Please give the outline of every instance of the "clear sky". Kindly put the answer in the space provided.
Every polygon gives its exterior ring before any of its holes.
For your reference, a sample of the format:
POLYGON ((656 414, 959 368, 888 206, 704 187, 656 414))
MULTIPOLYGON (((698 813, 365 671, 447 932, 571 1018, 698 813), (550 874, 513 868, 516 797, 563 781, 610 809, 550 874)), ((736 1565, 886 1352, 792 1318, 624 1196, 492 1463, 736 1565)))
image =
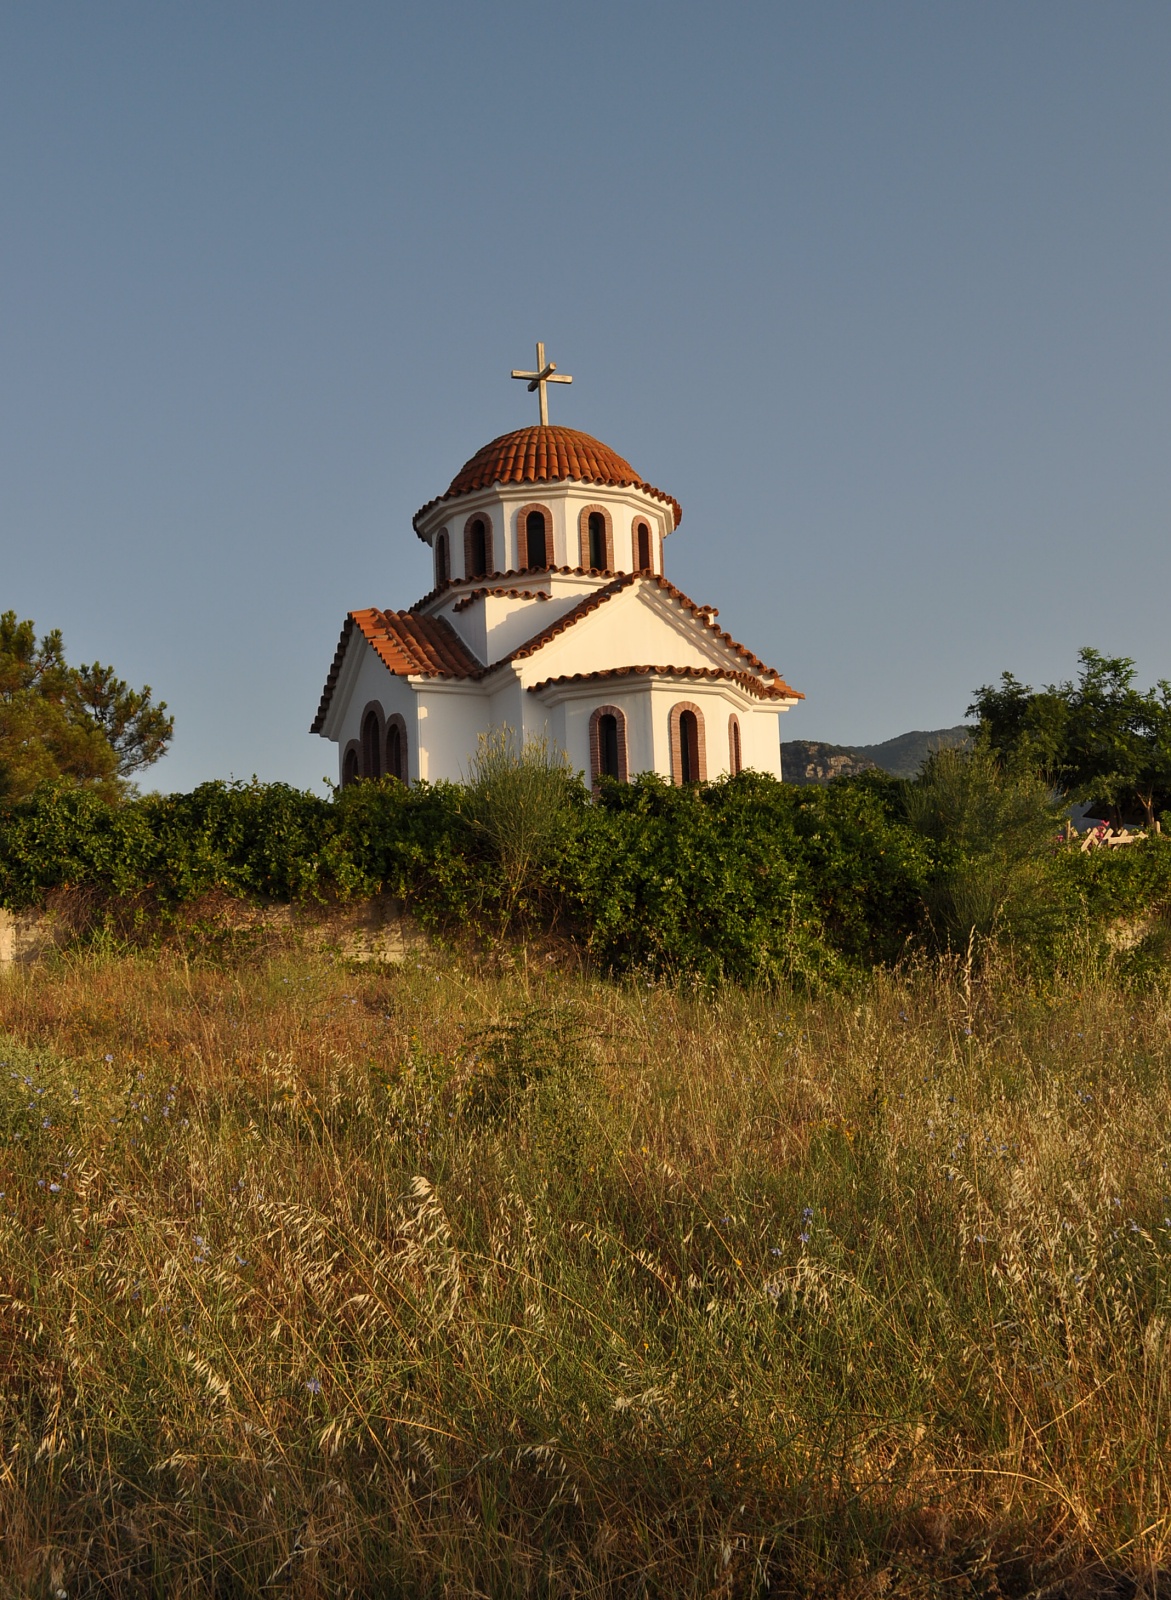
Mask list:
POLYGON ((1072 674, 1079 645, 1135 656, 1144 683, 1171 674, 1171 5, 1069 0, 763 4, 540 3, 74 3, 6 1, 0 22, 0 606, 63 629, 73 659, 102 659, 167 699, 178 721, 173 753, 147 778, 170 789, 233 773, 311 784, 336 771, 335 748, 307 733, 346 610, 409 605, 431 586, 429 562, 409 519, 488 438, 536 420, 535 399, 507 377, 541 338, 574 385, 551 392, 552 420, 597 434, 685 508, 665 555, 668 576, 808 695, 784 735, 860 743, 962 720, 972 689, 1008 668, 1034 683, 1072 674))

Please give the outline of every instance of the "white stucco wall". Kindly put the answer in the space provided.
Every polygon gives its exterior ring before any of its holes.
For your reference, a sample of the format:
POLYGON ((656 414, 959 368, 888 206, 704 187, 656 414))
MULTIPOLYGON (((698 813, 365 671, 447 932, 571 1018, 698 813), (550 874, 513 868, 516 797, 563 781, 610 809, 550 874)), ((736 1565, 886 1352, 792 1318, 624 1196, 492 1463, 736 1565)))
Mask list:
POLYGON ((647 520, 652 530, 652 559, 654 570, 662 572, 662 542, 673 530, 673 509, 644 491, 566 481, 502 486, 467 494, 448 504, 437 506, 420 522, 419 534, 433 548, 441 530, 447 533, 451 577, 464 578, 464 529, 469 519, 478 514, 487 515, 492 523, 494 567, 497 572, 519 570, 517 516, 525 505, 542 505, 549 510, 553 527, 553 564, 574 568, 581 564, 579 520, 583 507, 600 504, 610 513, 613 536, 613 571, 634 571, 635 565, 632 532, 635 519, 647 520))

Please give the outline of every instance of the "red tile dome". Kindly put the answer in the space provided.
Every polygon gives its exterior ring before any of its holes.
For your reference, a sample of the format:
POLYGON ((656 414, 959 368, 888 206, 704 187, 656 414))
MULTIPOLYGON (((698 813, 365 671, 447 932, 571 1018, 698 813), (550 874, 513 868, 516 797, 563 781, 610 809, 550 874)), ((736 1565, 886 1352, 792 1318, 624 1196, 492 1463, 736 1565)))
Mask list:
POLYGON ((629 463, 603 443, 583 432, 559 426, 535 425, 502 435, 480 449, 457 473, 446 492, 420 509, 413 520, 417 529, 419 518, 439 503, 496 484, 577 481, 616 487, 636 487, 660 500, 672 508, 674 527, 681 521, 681 508, 676 500, 642 480, 629 463))

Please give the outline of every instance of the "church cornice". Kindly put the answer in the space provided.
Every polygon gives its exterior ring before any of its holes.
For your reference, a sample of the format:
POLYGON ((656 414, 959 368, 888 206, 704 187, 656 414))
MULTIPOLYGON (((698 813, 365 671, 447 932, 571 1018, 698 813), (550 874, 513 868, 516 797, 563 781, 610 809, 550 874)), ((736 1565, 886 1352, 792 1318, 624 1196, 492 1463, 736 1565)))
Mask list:
POLYGON ((559 675, 528 686, 527 693, 535 694, 552 689, 565 689, 634 676, 673 679, 705 680, 735 683, 756 698, 781 700, 787 703, 806 698, 780 679, 767 684, 751 673, 714 668, 703 668, 691 666, 638 665, 559 675))
MULTIPOLYGON (((598 587, 500 659, 484 665, 473 656, 450 622, 414 609, 409 612, 382 612, 374 608, 348 614, 311 732, 322 732, 353 631, 358 629, 388 669, 397 676, 451 679, 477 683, 536 654, 553 640, 617 596, 639 584, 654 588, 686 612, 748 668, 732 669, 733 678, 751 680, 761 697, 788 700, 804 698, 750 650, 716 625, 714 608, 698 605, 660 574, 621 574, 598 587)), ((609 672, 660 672, 680 669, 644 668, 601 669, 600 677, 609 672)), ((687 669, 688 675, 727 674, 729 669, 687 669)), ((549 569, 577 573, 582 569, 549 569)))

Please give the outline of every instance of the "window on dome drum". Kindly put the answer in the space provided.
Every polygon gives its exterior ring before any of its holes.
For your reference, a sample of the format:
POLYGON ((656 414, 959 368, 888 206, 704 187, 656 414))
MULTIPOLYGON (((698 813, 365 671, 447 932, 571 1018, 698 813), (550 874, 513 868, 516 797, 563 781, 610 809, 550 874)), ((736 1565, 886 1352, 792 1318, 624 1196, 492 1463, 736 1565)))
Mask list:
POLYGON ((528 568, 545 568, 549 565, 546 534, 546 521, 543 511, 530 511, 526 518, 526 564, 528 568))
POLYGON ((606 551, 606 528, 604 515, 599 512, 590 512, 588 519, 589 565, 592 570, 605 571, 607 566, 606 551))
POLYGON ((729 769, 732 776, 738 775, 742 770, 741 731, 738 717, 733 713, 729 718, 729 769))
POLYGON ((435 558, 436 586, 440 587, 447 583, 449 578, 449 567, 447 537, 445 532, 438 535, 435 547, 435 558))
POLYGON ((381 776, 381 734, 378 715, 370 709, 363 720, 361 741, 362 747, 362 776, 369 778, 377 778, 381 776))
POLYGON ((359 756, 356 748, 350 747, 345 754, 343 766, 343 786, 347 786, 357 781, 360 775, 359 766, 359 756))
POLYGON ((636 526, 636 570, 642 572, 648 572, 652 570, 651 550, 651 535, 649 526, 644 522, 640 521, 636 526))
POLYGON ((475 577, 485 576, 487 572, 487 535, 484 520, 476 517, 471 526, 469 540, 469 569, 468 576, 475 577))
POLYGON ((387 755, 386 770, 388 775, 404 783, 408 782, 407 748, 405 726, 401 717, 396 714, 388 723, 386 739, 387 755))

